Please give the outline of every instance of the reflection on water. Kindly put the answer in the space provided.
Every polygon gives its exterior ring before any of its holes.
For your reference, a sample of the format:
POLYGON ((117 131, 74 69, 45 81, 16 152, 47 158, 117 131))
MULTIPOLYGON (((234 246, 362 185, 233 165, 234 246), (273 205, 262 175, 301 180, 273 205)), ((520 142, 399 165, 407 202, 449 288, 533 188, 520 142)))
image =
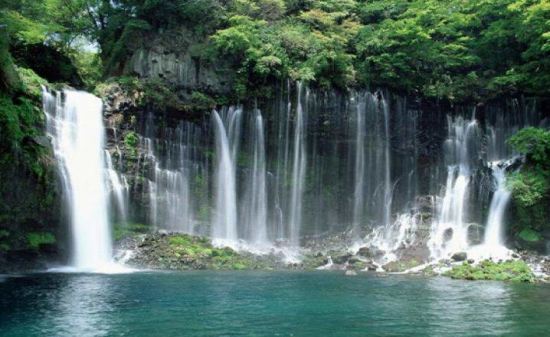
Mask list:
POLYGON ((54 333, 58 336, 71 336, 94 337, 107 336, 110 330, 110 321, 117 318, 113 313, 114 311, 109 301, 114 295, 111 290, 111 280, 98 275, 83 275, 68 278, 65 284, 49 297, 48 296, 49 305, 52 309, 51 314, 46 316, 50 326, 55 327, 54 333))
POLYGON ((59 274, 41 274, 7 279, 0 283, 0 336, 18 337, 51 336, 127 336, 138 337, 161 336, 313 336, 387 336, 391 335, 426 336, 544 336, 550 329, 550 323, 546 317, 550 309, 550 287, 546 285, 520 285, 507 283, 457 281, 444 278, 426 278, 410 276, 360 274, 356 277, 346 277, 339 273, 323 272, 311 273, 289 272, 189 272, 185 273, 142 273, 115 275, 59 274))
POLYGON ((511 305, 510 290, 510 285, 502 282, 465 282, 452 280, 444 278, 434 278, 427 281, 427 290, 430 316, 434 317, 433 324, 429 324, 428 335, 436 336, 442 333, 460 335, 464 330, 464 325, 476 322, 470 326, 471 332, 477 335, 502 335, 511 330, 506 310, 511 305))

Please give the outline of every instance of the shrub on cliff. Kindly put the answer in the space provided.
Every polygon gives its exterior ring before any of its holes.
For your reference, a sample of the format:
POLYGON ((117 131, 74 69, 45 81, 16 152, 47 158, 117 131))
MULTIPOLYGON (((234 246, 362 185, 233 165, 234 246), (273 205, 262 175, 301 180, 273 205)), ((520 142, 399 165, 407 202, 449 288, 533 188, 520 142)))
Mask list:
MULTIPOLYGON (((514 204, 514 222, 512 226, 512 230, 517 236, 520 243, 530 241, 524 239, 520 234, 526 231, 536 233, 538 238, 541 232, 550 227, 548 204, 550 203, 550 131, 538 128, 529 127, 521 130, 510 138, 509 142, 516 151, 525 155, 525 163, 519 171, 511 174, 508 179, 508 184, 512 192, 514 204)), ((531 244, 528 248, 534 247, 531 244)))

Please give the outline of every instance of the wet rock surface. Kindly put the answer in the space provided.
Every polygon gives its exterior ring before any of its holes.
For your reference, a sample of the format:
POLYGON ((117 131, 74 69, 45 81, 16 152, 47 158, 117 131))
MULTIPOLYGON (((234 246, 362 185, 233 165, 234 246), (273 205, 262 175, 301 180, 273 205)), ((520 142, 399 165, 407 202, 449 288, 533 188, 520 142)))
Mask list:
POLYGON ((467 259, 467 253, 465 252, 456 252, 458 253, 454 253, 451 257, 452 260, 457 262, 464 261, 467 259))
POLYGON ((152 234, 145 234, 130 238, 126 238, 120 242, 119 249, 132 251, 125 264, 139 268, 177 270, 200 270, 204 269, 219 270, 270 269, 295 269, 301 266, 284 262, 284 256, 275 252, 259 255, 241 251, 237 251, 229 247, 215 247, 208 238, 183 234, 159 232, 152 234))
POLYGON ((316 270, 342 271, 346 276, 353 276, 360 272, 369 272, 381 271, 391 273, 413 272, 428 276, 443 275, 454 278, 470 280, 496 280, 530 282, 541 281, 550 282, 550 257, 527 251, 517 251, 511 255, 514 260, 502 261, 475 261, 468 258, 467 252, 458 252, 452 255, 450 259, 429 262, 429 249, 424 245, 399 248, 397 259, 381 265, 372 257, 384 253, 372 248, 360 247, 355 254, 348 249, 326 249, 315 252, 310 249, 303 249, 298 260, 290 261, 284 253, 276 247, 264 254, 255 254, 248 251, 213 246, 209 238, 163 231, 153 233, 143 234, 127 237, 118 242, 119 252, 127 251, 125 263, 131 267, 166 270, 316 270))

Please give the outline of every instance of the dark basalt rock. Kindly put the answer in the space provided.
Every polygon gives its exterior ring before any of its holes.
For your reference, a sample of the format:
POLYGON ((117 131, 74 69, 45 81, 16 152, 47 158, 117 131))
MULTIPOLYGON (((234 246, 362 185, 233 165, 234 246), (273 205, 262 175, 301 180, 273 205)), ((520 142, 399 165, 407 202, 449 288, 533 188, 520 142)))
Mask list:
POLYGON ((467 260, 467 253, 465 252, 457 252, 452 255, 451 258, 454 261, 459 262, 467 260))
POLYGON ((345 253, 347 254, 331 256, 334 264, 343 264, 347 262, 353 255, 348 253, 345 253))

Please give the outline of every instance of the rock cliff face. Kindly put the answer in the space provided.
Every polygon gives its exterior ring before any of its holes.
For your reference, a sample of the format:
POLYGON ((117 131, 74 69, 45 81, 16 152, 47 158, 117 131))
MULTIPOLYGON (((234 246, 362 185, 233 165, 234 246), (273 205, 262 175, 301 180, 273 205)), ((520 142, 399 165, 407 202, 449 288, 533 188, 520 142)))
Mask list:
POLYGON ((218 60, 214 64, 203 54, 205 39, 195 36, 183 27, 160 34, 145 34, 130 45, 131 55, 124 66, 124 73, 130 75, 136 75, 142 78, 158 78, 175 87, 183 96, 196 89, 207 93, 224 94, 229 93, 233 83, 233 71, 226 62, 218 60))
MULTIPOLYGON (((453 107, 386 94, 388 107, 388 130, 384 131, 381 110, 366 111, 364 150, 366 179, 377 176, 365 186, 364 196, 370 200, 360 218, 361 238, 374 228, 383 227, 373 235, 373 241, 403 261, 419 263, 426 261, 430 255, 428 244, 433 223, 438 221, 438 206, 442 199, 449 165, 444 149, 455 119, 471 120, 473 107, 453 107), (381 226, 380 217, 372 216, 388 204, 382 203, 385 178, 389 181, 392 197, 389 207, 392 226, 381 226), (390 163, 386 164, 385 156, 391 157, 390 163), (399 242, 391 241, 398 236, 399 242)), ((110 150, 114 165, 128 183, 130 220, 171 231, 183 231, 203 235, 210 234, 216 189, 214 178, 216 151, 212 124, 208 112, 192 122, 169 115, 162 111, 140 107, 136 103, 136 98, 126 94, 122 88, 113 86, 105 98, 110 150)), ((302 101, 306 116, 305 129, 307 168, 302 204, 303 220, 300 234, 304 245, 319 243, 318 251, 333 245, 325 239, 347 232, 354 224, 356 190, 357 144, 357 101, 364 98, 359 92, 345 94, 304 89, 302 101)), ((296 87, 282 89, 278 99, 257 102, 265 121, 268 201, 267 212, 269 230, 273 243, 285 237, 285 217, 288 212, 288 186, 292 187, 291 175, 287 171, 292 168, 293 144, 296 101, 296 87)), ((488 133, 476 136, 473 152, 475 172, 471 175, 467 203, 472 206, 463 219, 470 245, 482 243, 487 209, 494 188, 490 170, 485 165, 490 138, 488 133)), ((253 137, 249 119, 255 110, 245 106, 243 110, 241 147, 236 157, 237 191, 244 209, 253 156, 250 147, 253 137)), ((528 111, 507 108, 510 100, 475 108, 480 128, 490 130, 491 124, 503 128, 521 116, 528 111), (499 116, 511 116, 504 120, 493 120, 499 116)), ((445 240, 453 235, 453 231, 447 231, 445 240)), ((384 95, 380 93, 362 93, 369 95, 384 95)), ((396 270, 405 266, 389 266, 396 270)))

